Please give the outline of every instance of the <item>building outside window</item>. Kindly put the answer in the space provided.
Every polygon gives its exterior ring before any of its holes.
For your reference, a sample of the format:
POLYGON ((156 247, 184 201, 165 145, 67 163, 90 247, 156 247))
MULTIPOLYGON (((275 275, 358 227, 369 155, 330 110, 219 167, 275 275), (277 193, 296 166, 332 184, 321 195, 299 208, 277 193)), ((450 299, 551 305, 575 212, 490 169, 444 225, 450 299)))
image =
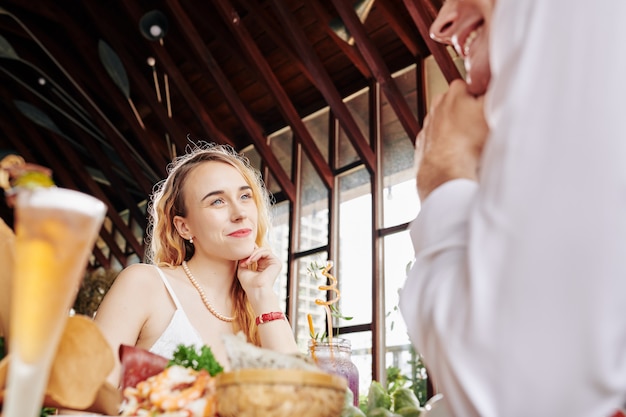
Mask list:
MULTIPOLYGON (((283 268, 275 288, 282 296, 283 307, 289 314, 301 351, 306 352, 310 331, 307 315, 311 314, 316 332, 323 333, 326 328, 326 311, 314 301, 319 298, 326 300, 327 294, 317 288, 326 282, 316 280, 308 271, 313 264, 322 265, 330 258, 335 264, 330 273, 338 279, 341 296, 337 305, 344 316, 352 316, 351 320, 335 319, 333 325, 341 337, 351 340, 354 360, 359 369, 361 394, 366 394, 371 381, 382 376, 374 374, 374 362, 400 368, 405 375, 411 373, 411 362, 414 358, 404 323, 398 309, 398 291, 402 286, 414 254, 407 230, 409 223, 419 212, 419 201, 416 190, 412 143, 383 95, 374 86, 346 98, 345 102, 361 132, 374 149, 380 150, 376 172, 371 172, 361 162, 349 139, 327 108, 303 119, 305 124, 322 154, 326 157, 335 177, 333 191, 327 188, 302 149, 293 149, 292 130, 288 127, 268 136, 268 143, 286 172, 291 176, 298 189, 297 208, 288 201, 279 201, 280 189, 269 173, 265 177, 268 187, 278 197, 273 209, 273 226, 269 240, 273 249, 283 261, 283 268), (384 350, 374 357, 372 347, 376 339, 384 341, 384 350), (373 327, 374 317, 384 317, 385 323, 373 327), (374 291, 382 298, 377 307, 374 303, 374 291), (374 259, 380 259, 374 272, 374 259)), ((417 76, 414 65, 393 76, 413 112, 417 113, 417 76)), ((246 149, 245 153, 256 166, 264 172, 255 149, 246 149)))

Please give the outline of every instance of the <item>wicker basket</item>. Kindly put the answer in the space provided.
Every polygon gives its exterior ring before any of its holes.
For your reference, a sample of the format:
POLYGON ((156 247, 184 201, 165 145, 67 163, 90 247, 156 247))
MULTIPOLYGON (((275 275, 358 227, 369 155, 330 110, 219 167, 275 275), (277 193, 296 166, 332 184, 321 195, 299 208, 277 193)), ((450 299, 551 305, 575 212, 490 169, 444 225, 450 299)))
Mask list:
POLYGON ((321 372, 295 369, 243 369, 220 374, 216 382, 217 392, 217 413, 221 417, 339 417, 345 401, 347 386, 346 380, 341 377, 321 372))

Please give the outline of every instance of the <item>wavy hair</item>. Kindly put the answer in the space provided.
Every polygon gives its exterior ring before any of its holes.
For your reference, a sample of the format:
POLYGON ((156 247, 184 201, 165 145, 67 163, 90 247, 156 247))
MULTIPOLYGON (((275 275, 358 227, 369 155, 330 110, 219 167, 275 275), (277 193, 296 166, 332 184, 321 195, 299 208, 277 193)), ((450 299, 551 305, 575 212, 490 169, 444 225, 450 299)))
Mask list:
MULTIPOLYGON (((179 235, 173 221, 175 216, 186 217, 187 211, 185 205, 184 184, 190 173, 199 165, 211 161, 216 161, 226 163, 237 169, 251 188, 253 197, 258 211, 258 217, 256 243, 259 247, 263 247, 270 222, 270 210, 271 200, 260 173, 252 166, 246 157, 238 153, 230 146, 200 141, 187 146, 185 154, 175 158, 167 167, 167 178, 155 185, 148 208, 149 219, 147 236, 149 241, 147 256, 147 261, 159 266, 175 267, 182 264, 183 260, 188 260, 194 255, 194 246, 179 235)), ((246 335, 248 341, 260 346, 254 312, 238 279, 234 279, 231 291, 235 313, 235 322, 246 335)))

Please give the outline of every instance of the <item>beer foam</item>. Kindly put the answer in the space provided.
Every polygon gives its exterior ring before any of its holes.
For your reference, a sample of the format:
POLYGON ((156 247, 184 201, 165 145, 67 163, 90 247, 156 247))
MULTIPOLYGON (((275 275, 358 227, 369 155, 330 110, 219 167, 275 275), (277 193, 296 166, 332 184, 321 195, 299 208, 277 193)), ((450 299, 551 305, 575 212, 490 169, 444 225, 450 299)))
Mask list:
POLYGON ((22 190, 18 193, 17 200, 18 205, 24 206, 53 209, 61 209, 81 213, 90 216, 103 218, 106 212, 106 207, 102 201, 90 195, 77 191, 69 189, 57 187, 43 187, 30 190, 22 190))

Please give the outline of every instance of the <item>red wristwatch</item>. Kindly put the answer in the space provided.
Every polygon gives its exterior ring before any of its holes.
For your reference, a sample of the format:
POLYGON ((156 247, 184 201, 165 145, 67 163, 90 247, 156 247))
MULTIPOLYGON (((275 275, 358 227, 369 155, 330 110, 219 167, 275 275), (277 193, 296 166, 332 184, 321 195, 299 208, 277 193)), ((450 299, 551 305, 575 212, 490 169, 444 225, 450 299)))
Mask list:
POLYGON ((256 324, 259 325, 263 323, 264 323, 276 320, 282 320, 286 319, 285 314, 282 312, 269 312, 271 313, 267 313, 261 314, 262 315, 256 317, 256 324))

